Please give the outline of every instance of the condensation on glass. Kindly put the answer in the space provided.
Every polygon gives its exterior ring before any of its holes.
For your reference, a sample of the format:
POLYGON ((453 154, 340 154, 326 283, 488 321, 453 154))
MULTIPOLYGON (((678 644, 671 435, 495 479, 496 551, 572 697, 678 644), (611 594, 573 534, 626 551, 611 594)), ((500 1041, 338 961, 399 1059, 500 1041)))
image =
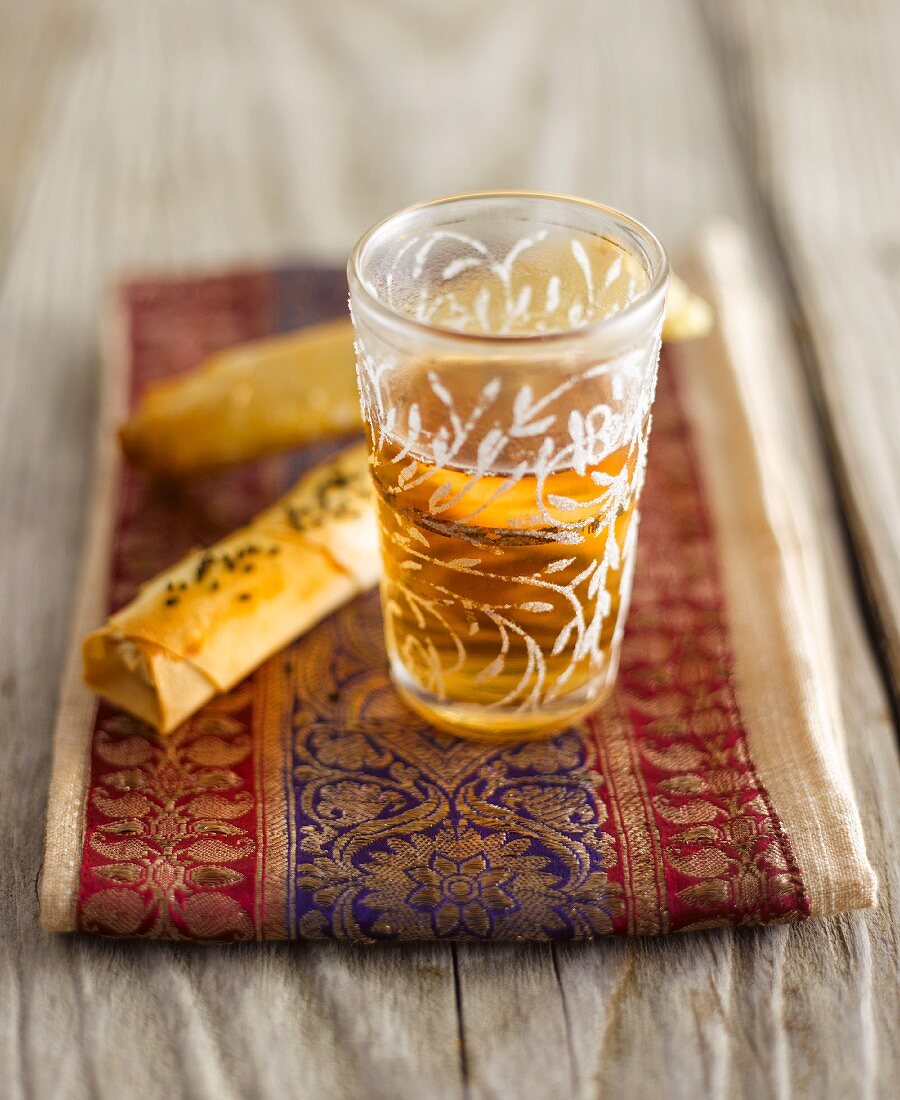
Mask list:
POLYGON ((615 678, 631 585, 668 268, 664 251, 651 233, 624 214, 590 202, 567 197, 515 192, 458 196, 420 205, 389 218, 363 235, 350 258, 349 275, 361 399, 378 502, 384 568, 382 591, 386 639, 392 678, 407 703, 439 727, 478 739, 507 740, 549 735, 597 704, 615 678))

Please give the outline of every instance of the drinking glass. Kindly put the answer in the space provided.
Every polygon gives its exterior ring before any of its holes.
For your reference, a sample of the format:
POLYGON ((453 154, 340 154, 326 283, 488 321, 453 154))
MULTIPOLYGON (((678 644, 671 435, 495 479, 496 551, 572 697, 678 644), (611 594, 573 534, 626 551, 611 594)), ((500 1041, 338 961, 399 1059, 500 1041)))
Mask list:
POLYGON ((666 255, 658 240, 634 219, 597 203, 558 195, 522 192, 488 192, 442 198, 406 209, 371 228, 354 247, 348 267, 360 391, 379 515, 383 561, 382 601, 390 671, 396 688, 409 705, 439 728, 476 739, 502 741, 549 736, 598 704, 616 675, 630 592, 668 271, 666 255))

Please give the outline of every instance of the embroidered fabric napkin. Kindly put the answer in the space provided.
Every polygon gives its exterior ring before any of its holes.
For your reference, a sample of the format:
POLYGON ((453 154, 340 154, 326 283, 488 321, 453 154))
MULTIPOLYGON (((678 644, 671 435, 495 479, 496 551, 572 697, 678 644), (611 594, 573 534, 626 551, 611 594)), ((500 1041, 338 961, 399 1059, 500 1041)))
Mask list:
POLYGON ((356 940, 453 938, 540 939, 663 932, 717 925, 790 921, 873 904, 874 887, 845 761, 813 542, 803 531, 803 502, 789 495, 789 440, 772 415, 765 381, 765 323, 740 242, 725 231, 709 239, 704 261, 719 314, 719 333, 701 346, 663 355, 633 597, 618 687, 612 700, 581 726, 546 742, 499 748, 457 740, 431 730, 402 706, 388 682, 375 592, 344 608, 166 738, 94 698, 79 682, 77 649, 81 636, 134 594, 138 585, 194 545, 211 542, 253 514, 330 449, 324 444, 166 494, 119 464, 113 431, 148 382, 188 369, 219 347, 344 313, 347 289, 341 272, 303 267, 183 279, 139 279, 122 286, 105 371, 96 487, 78 600, 72 661, 64 683, 56 738, 42 885, 42 920, 47 929, 176 939, 231 940, 335 937, 356 940))

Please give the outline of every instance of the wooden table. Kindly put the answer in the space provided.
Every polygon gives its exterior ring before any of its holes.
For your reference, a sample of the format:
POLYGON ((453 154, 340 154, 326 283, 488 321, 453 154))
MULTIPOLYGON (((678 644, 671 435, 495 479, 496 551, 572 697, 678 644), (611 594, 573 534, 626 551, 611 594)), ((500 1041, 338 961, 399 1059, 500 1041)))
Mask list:
POLYGON ((900 6, 893 0, 635 0, 364 1, 360 0, 2 0, 0 14, 0 718, 6 762, 0 777, 0 1093, 9 1097, 692 1097, 888 1097, 899 1078, 896 944, 898 771, 888 689, 900 668, 900 369, 900 6), (97 320, 104 289, 119 271, 137 266, 184 268, 282 256, 339 259, 366 225, 411 200, 456 190, 511 185, 583 193, 636 212, 676 250, 711 216, 725 213, 747 227, 787 322, 782 395, 796 422, 796 453, 819 516, 854 777, 882 894, 877 911, 797 926, 652 940, 551 946, 420 946, 363 950, 325 944, 204 949, 45 936, 36 927, 36 894, 53 717, 83 523, 96 400, 97 320))

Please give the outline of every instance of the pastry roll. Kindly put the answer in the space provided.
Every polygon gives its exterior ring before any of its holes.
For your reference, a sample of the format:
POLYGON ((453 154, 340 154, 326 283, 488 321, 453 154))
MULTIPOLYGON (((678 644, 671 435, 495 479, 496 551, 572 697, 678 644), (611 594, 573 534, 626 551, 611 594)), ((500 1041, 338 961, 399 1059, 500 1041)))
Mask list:
POLYGON ((288 335, 245 343, 212 355, 188 375, 151 385, 133 416, 120 430, 121 447, 130 462, 165 478, 184 479, 328 436, 337 436, 361 429, 352 326, 349 320, 311 326, 288 335))
POLYGON ((377 580, 381 570, 374 502, 364 444, 357 444, 305 475, 291 492, 252 521, 207 550, 196 550, 142 588, 135 599, 87 637, 82 648, 84 681, 99 694, 167 733, 219 692, 227 691, 263 661, 377 580))
POLYGON ((670 278, 666 299, 666 304, 662 332, 662 340, 667 343, 673 343, 705 337, 710 333, 713 325, 713 313, 711 305, 698 295, 692 292, 685 282, 673 273, 670 278))
MULTIPOLYGON (((131 462, 161 476, 183 479, 298 445, 316 438, 360 429, 352 323, 348 320, 313 326, 288 335, 243 344, 211 356, 192 374, 152 386, 131 420, 120 430, 122 448, 131 462)), ((712 309, 703 299, 692 293, 681 279, 671 277, 662 336, 666 343, 706 336, 712 325, 712 309)))

